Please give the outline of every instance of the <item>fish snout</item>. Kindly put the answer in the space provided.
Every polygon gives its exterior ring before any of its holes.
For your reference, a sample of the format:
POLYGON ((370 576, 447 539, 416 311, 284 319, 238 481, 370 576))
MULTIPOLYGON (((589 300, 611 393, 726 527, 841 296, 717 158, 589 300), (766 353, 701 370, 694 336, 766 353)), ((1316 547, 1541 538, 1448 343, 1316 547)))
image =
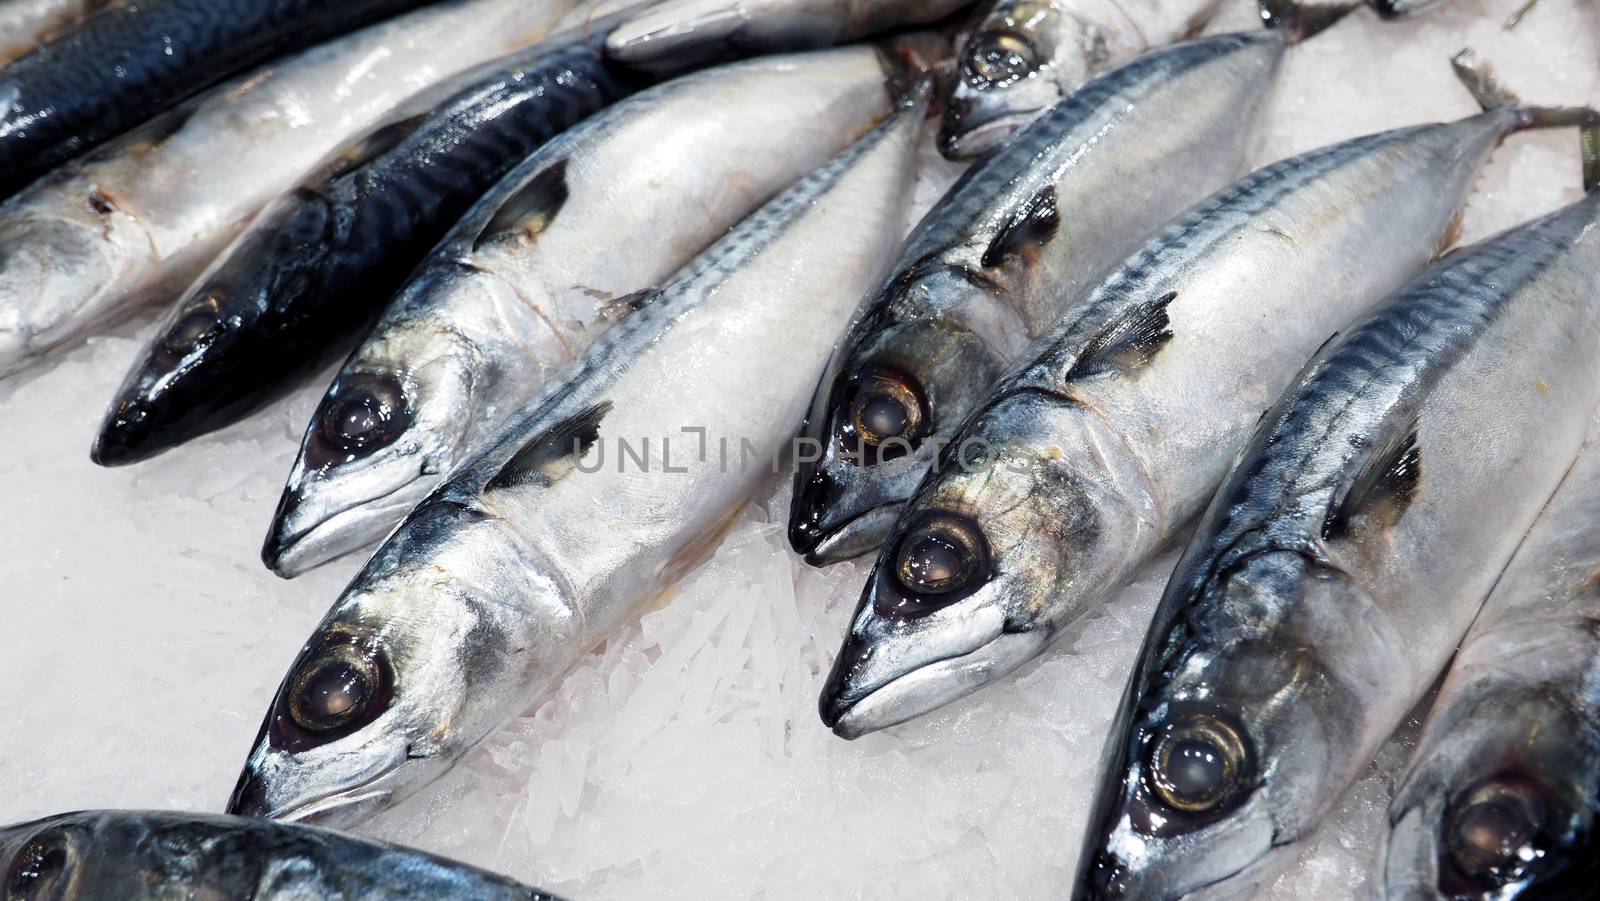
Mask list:
POLYGON ((154 457, 164 448, 157 445, 151 425, 157 417, 152 405, 139 397, 125 396, 118 400, 107 414, 91 450, 91 459, 97 466, 112 467, 132 464, 154 457))

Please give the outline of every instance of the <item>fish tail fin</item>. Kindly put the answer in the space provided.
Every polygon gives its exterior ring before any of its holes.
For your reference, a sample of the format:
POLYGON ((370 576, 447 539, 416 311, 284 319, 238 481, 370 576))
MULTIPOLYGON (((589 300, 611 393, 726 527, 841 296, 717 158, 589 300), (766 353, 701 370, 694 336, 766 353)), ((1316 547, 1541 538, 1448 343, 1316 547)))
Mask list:
POLYGON ((937 114, 936 85, 954 74, 953 44, 938 32, 924 30, 895 36, 877 44, 884 63, 889 89, 896 99, 896 107, 923 105, 931 116, 937 114))
POLYGON ((1258 0, 1259 13, 1266 27, 1282 31, 1288 36, 1290 43, 1300 43, 1314 36, 1337 22, 1362 4, 1357 0, 1341 0, 1335 3, 1307 3, 1300 0, 1258 0))
POLYGON ((1480 59, 1471 48, 1465 48, 1450 59, 1456 75, 1484 111, 1509 110, 1518 114, 1514 130, 1589 126, 1600 125, 1600 113, 1586 107, 1544 107, 1527 105, 1496 77, 1490 64, 1480 59))

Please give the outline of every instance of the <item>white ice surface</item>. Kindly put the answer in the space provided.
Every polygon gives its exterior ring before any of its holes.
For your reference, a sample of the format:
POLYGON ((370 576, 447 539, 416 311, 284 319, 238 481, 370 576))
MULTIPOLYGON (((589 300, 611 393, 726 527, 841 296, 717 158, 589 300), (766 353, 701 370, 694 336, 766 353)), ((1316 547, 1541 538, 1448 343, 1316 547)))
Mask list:
MULTIPOLYGON (((579 899, 1063 897, 1069 881, 1104 730, 1172 556, 1165 557, 1122 597, 1017 676, 922 721, 847 744, 819 725, 815 697, 866 572, 860 563, 817 572, 795 562, 782 539, 786 482, 735 531, 719 554, 685 583, 671 604, 643 617, 569 675, 552 697, 502 731, 431 791, 371 823, 367 831, 504 871, 579 899)), ((136 350, 137 325, 0 386, 0 823, 68 809, 103 806, 220 809, 275 687, 300 644, 357 565, 351 560, 284 583, 260 566, 256 552, 318 387, 230 430, 130 470, 96 470, 86 449, 106 402, 136 350)), ((1261 162, 1367 131, 1472 113, 1475 107, 1450 76, 1447 56, 1469 43, 1530 101, 1600 104, 1600 15, 1581 0, 1546 0, 1511 34, 1500 27, 1519 0, 1454 0, 1452 6, 1413 24, 1383 25, 1365 12, 1292 53, 1271 117, 1261 162)), ((1406 746, 1393 743, 1272 894, 1278 897, 1346 897, 1363 893, 1382 807, 1406 746)), ((1465 219, 1470 241, 1578 196, 1575 140, 1570 132, 1515 137, 1495 158, 1465 219)), ((1229 0, 1231 23, 1250 25, 1249 3, 1229 0)))

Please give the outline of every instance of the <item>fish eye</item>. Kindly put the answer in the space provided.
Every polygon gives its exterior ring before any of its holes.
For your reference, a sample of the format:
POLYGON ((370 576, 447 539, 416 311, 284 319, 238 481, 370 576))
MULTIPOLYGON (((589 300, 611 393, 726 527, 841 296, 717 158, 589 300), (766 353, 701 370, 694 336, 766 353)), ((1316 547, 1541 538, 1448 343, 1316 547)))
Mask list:
POLYGON ((912 379, 899 373, 883 370, 871 370, 859 379, 839 435, 840 443, 853 458, 868 465, 902 456, 910 452, 925 430, 926 416, 925 405, 912 379))
POLYGON ((294 726, 305 733, 327 740, 340 737, 375 719, 387 706, 391 680, 386 663, 380 652, 352 643, 330 643, 302 657, 291 676, 286 701, 288 716, 294 726))
POLYGON ((14 858, 6 878, 6 898, 34 901, 67 897, 71 852, 64 838, 52 830, 33 837, 14 858))
POLYGON ((939 514, 926 518, 908 530, 897 545, 892 558, 895 591, 880 593, 880 614, 903 619, 923 616, 961 600, 986 581, 988 565, 988 544, 977 525, 964 518, 948 514, 939 514))
POLYGON ((225 330, 219 314, 220 306, 218 299, 213 295, 208 295, 185 312, 167 333, 163 342, 169 351, 179 354, 188 354, 213 340, 225 330))
POLYGON ((1192 814, 1213 813, 1237 797, 1247 778, 1250 765, 1249 751, 1241 728, 1219 712, 1191 711, 1176 716, 1159 727, 1146 761, 1149 786, 1156 799, 1170 809, 1192 814))
POLYGON ((392 374, 362 375, 341 383, 324 407, 319 428, 321 437, 331 446, 348 453, 373 450, 393 442, 405 428, 408 416, 403 387, 392 374))
POLYGON ((1001 29, 974 34, 968 45, 964 65, 969 83, 976 87, 992 86, 1005 87, 1031 74, 1038 66, 1038 52, 1027 37, 1017 32, 1001 29))
POLYGON ((1525 780, 1513 778, 1495 778, 1481 784, 1465 794, 1447 814, 1444 835, 1449 864, 1465 879, 1481 888, 1492 889, 1523 880, 1531 867, 1544 857, 1551 845, 1548 827, 1551 820, 1551 806, 1543 790, 1525 780))

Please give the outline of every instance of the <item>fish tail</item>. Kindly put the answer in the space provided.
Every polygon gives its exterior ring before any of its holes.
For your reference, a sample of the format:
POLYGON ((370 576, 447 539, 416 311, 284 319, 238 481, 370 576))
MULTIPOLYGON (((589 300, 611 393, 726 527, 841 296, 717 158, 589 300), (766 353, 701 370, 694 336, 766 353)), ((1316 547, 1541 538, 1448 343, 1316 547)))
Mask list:
POLYGON ((1450 59, 1456 75, 1484 111, 1513 110, 1518 117, 1513 130, 1571 127, 1584 127, 1600 125, 1600 113, 1586 107, 1543 107, 1527 105, 1496 77, 1491 66, 1479 58, 1471 48, 1465 48, 1450 59))
POLYGON ((889 75, 890 86, 902 103, 927 102, 927 97, 932 95, 933 80, 951 77, 954 72, 953 45, 947 37, 935 31, 924 30, 895 36, 879 43, 879 51, 889 75))
POLYGON ((1336 23, 1361 4, 1358 0, 1345 0, 1335 3, 1306 3, 1301 0, 1258 0, 1259 13, 1266 27, 1282 31, 1289 37, 1290 43, 1299 43, 1312 37, 1336 23))

